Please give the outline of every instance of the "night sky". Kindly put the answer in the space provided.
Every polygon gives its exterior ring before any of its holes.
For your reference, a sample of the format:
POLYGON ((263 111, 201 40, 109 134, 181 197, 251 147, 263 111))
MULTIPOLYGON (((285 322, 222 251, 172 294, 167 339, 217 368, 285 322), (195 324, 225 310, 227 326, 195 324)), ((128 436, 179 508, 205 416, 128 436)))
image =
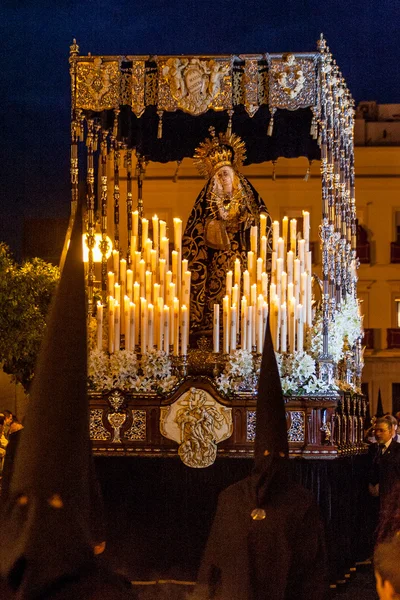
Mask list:
POLYGON ((400 103, 400 47, 399 42, 400 0, 309 0, 286 2, 265 0, 221 1, 132 0, 128 1, 96 0, 77 2, 70 0, 3 0, 0 7, 2 108, 1 113, 1 163, 2 167, 0 240, 8 243, 17 257, 20 249, 23 218, 68 217, 70 204, 69 160, 70 86, 68 56, 73 36, 77 39, 81 54, 202 54, 301 51, 315 51, 319 33, 323 33, 356 101, 375 100, 381 103, 400 103))

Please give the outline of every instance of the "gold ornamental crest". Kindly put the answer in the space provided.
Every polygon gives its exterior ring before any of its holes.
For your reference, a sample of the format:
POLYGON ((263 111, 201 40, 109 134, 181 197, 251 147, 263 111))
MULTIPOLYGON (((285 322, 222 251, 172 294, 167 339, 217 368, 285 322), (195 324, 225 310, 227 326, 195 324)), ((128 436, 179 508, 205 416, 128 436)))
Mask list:
POLYGON ((80 109, 98 111, 106 110, 118 107, 120 102, 120 73, 118 60, 104 60, 100 57, 96 57, 90 61, 78 61, 76 68, 76 97, 75 106, 80 109))
POLYGON ((191 468, 205 468, 214 463, 217 455, 217 444, 231 436, 233 431, 232 414, 232 409, 223 406, 214 400, 210 394, 204 390, 192 387, 170 406, 161 408, 160 421, 160 430, 162 435, 179 443, 178 453, 183 463, 191 468))
POLYGON ((210 109, 218 111, 232 109, 232 87, 231 58, 212 59, 208 60, 196 57, 188 58, 171 57, 158 60, 159 83, 158 102, 158 110, 173 111, 180 109, 192 115, 200 115, 210 109))

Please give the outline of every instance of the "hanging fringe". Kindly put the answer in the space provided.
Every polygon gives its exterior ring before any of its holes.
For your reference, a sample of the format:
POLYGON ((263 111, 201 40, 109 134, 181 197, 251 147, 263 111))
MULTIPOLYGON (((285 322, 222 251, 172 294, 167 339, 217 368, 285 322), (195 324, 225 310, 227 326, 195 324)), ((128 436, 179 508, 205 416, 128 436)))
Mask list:
POLYGON ((305 174, 304 179, 304 181, 308 181, 311 175, 311 170, 312 160, 309 160, 308 167, 305 174))
POLYGON ((271 137, 273 133, 274 121, 274 117, 276 110, 277 109, 273 107, 270 109, 271 115, 267 132, 267 136, 271 137))
POLYGON ((182 162, 183 161, 179 160, 177 161, 177 165, 173 178, 173 182, 176 183, 178 179, 178 175, 180 167, 180 166, 182 162))
POLYGON ((163 111, 157 111, 158 116, 159 118, 158 127, 157 138, 160 139, 162 138, 163 128, 163 120, 162 122, 163 116, 163 111))
POLYGON ((226 132, 226 134, 229 138, 232 134, 232 119, 234 111, 233 110, 229 110, 228 113, 229 117, 228 124, 226 132))
POLYGON ((116 139, 118 135, 118 118, 120 111, 119 109, 114 109, 114 114, 113 131, 113 135, 116 139))

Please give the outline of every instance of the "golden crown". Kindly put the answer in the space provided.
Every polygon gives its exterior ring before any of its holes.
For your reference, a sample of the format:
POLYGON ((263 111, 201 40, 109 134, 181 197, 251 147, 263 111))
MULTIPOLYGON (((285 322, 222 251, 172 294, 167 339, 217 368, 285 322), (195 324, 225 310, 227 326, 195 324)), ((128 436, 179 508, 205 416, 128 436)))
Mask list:
POLYGON ((234 134, 228 135, 225 133, 219 133, 218 138, 215 134, 215 129, 211 126, 209 129, 211 137, 200 143, 199 147, 195 150, 194 163, 201 175, 207 178, 211 178, 220 167, 227 165, 232 166, 236 171, 242 166, 246 157, 245 150, 245 145, 239 136, 234 134))

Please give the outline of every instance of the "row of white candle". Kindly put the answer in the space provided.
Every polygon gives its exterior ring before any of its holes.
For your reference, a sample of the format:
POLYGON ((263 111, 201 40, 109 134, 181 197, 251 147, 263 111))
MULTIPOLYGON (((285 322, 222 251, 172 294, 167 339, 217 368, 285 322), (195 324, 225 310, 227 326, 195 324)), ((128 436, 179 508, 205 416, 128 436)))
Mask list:
MULTIPOLYGON (((189 332, 189 317, 191 274, 188 270, 188 260, 181 260, 182 219, 174 219, 174 248, 170 262, 169 240, 166 236, 166 223, 153 216, 153 239, 148 238, 148 219, 141 219, 143 241, 141 249, 137 251, 136 244, 138 237, 138 214, 136 210, 132 215, 133 233, 131 243, 132 268, 128 269, 126 259, 121 259, 118 251, 113 252, 113 271, 108 272, 108 310, 107 314, 109 330, 108 341, 108 349, 110 353, 121 349, 121 335, 124 335, 125 349, 130 350, 140 347, 142 353, 154 347, 168 353, 171 349, 177 355, 187 355, 189 332), (171 263, 172 271, 168 270, 171 263)), ((99 303, 97 309, 97 346, 100 350, 103 346, 103 306, 99 303)))

